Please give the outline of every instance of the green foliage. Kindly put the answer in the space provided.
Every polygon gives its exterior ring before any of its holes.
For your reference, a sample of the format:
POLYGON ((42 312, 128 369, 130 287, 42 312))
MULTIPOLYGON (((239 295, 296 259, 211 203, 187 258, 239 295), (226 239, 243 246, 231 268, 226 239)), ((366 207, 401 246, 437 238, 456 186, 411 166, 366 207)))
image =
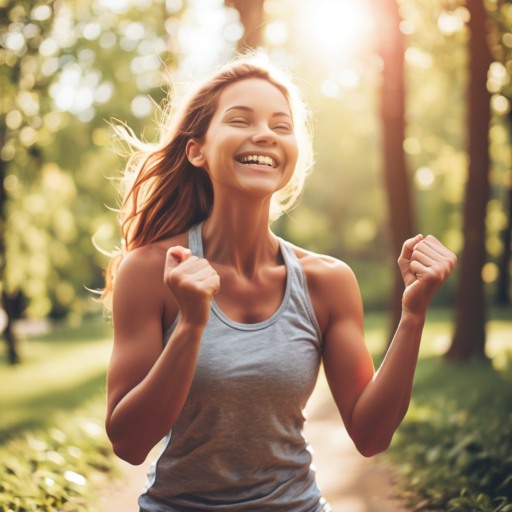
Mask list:
MULTIPOLYGON (((66 316, 71 325, 78 325, 84 316, 101 308, 84 288, 103 288, 102 268, 108 259, 94 248, 90 238, 103 227, 95 241, 106 250, 111 250, 118 241, 115 213, 104 207, 116 208, 116 190, 106 179, 125 166, 108 148, 112 143, 106 120, 112 116, 128 122, 137 135, 154 110, 147 93, 159 104, 164 96, 165 75, 160 59, 171 59, 170 36, 163 25, 165 21, 179 20, 169 14, 164 0, 138 3, 138 7, 113 11, 100 2, 48 2, 44 5, 35 0, 4 0, 0 5, 0 172, 8 200, 2 212, 5 219, 6 267, 1 286, 9 293, 20 288, 28 299, 27 316, 39 318, 49 314, 55 317, 66 316)), ((149 141, 155 135, 150 125, 149 141)))
POLYGON ((417 381, 413 390, 413 397, 408 414, 399 428, 388 451, 383 457, 391 459, 400 472, 399 494, 403 496, 409 506, 421 504, 421 508, 442 508, 454 512, 498 512, 512 510, 512 432, 509 427, 512 416, 512 390, 510 384, 510 373, 503 376, 495 372, 489 363, 479 363, 457 366, 443 366, 438 358, 419 360, 417 381))
POLYGON ((451 499, 448 503, 449 508, 447 512, 470 512, 474 511, 483 512, 508 512, 512 511, 512 504, 508 503, 508 500, 506 496, 501 496, 491 500, 487 494, 480 494, 476 497, 470 494, 467 494, 467 489, 462 489, 460 497, 451 499))
POLYGON ((102 396, 91 401, 84 407, 72 415, 61 413, 49 430, 38 430, 10 440, 7 444, 0 446, 0 512, 30 512, 34 511, 49 512, 92 512, 101 509, 95 491, 110 481, 121 477, 121 472, 116 465, 115 458, 103 425, 104 401, 102 396))

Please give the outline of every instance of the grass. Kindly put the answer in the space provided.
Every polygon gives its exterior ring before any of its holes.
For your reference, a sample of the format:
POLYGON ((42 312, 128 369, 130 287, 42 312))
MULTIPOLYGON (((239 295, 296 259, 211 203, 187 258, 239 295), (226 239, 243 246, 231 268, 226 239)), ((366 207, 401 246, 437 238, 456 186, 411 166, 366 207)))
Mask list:
POLYGON ((103 426, 106 406, 106 373, 113 343, 113 330, 99 318, 87 319, 79 329, 58 325, 47 335, 20 337, 19 346, 22 364, 14 367, 7 365, 4 342, 0 362, 0 389, 4 390, 0 397, 0 512, 39 510, 43 512, 99 512, 102 508, 96 490, 119 480, 122 475, 103 426))
POLYGON ((23 364, 13 367, 7 364, 5 354, 5 342, 2 346, 3 351, 0 363, 0 389, 5 390, 0 396, 0 408, 2 412, 0 419, 0 441, 17 435, 23 430, 45 427, 57 411, 72 411, 92 397, 99 394, 106 395, 106 372, 113 342, 113 332, 111 327, 103 323, 101 318, 93 318, 84 322, 80 329, 58 326, 49 334, 27 338, 20 338, 19 347, 23 364))

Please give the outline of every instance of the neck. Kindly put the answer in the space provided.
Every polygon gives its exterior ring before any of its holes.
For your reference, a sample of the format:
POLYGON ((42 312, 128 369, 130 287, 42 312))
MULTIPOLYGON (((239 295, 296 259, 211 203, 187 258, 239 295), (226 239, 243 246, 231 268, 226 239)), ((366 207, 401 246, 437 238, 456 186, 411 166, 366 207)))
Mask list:
POLYGON ((233 267, 237 273, 245 276, 249 279, 254 276, 261 265, 280 263, 279 243, 269 228, 269 217, 270 197, 263 199, 249 196, 235 197, 232 192, 222 197, 216 193, 211 215, 205 222, 203 226, 203 247, 204 257, 211 263, 233 267))

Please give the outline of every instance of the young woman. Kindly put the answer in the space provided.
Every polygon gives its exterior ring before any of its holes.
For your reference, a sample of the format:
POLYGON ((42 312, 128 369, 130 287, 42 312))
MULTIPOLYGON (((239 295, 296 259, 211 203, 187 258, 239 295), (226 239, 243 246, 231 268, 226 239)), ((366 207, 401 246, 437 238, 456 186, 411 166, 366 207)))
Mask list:
POLYGON ((303 435, 304 407, 314 388, 321 360, 335 401, 348 432, 360 452, 367 458, 386 450, 408 408, 422 330, 429 301, 456 265, 456 257, 431 235, 406 240, 398 262, 405 282, 402 319, 386 358, 376 373, 363 336, 363 309, 356 278, 348 266, 337 259, 303 250, 274 235, 268 225, 297 200, 313 158, 307 111, 295 86, 277 71, 257 62, 257 57, 236 58, 199 86, 180 106, 165 117, 159 143, 145 146, 118 128, 118 132, 139 149, 129 161, 126 192, 119 216, 125 246, 108 264, 103 301, 113 293, 114 346, 107 377, 108 400, 106 429, 116 454, 133 465, 142 464, 153 447, 164 437, 164 448, 153 463, 139 501, 140 512, 209 511, 267 511, 321 512, 331 510, 316 484, 308 443, 303 435))

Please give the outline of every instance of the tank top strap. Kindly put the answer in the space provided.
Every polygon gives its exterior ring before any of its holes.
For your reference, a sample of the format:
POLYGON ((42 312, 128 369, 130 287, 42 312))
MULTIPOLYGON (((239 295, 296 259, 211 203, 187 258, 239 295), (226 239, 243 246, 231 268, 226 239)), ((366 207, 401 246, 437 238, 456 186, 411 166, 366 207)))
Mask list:
POLYGON ((202 240, 202 227, 204 220, 194 225, 189 229, 189 248, 192 254, 200 258, 204 257, 203 251, 202 240))
MULTIPOLYGON (((281 252, 288 272, 292 274, 287 281, 292 284, 287 286, 286 296, 282 306, 286 305, 288 293, 293 296, 299 295, 299 300, 304 306, 308 317, 316 332, 320 345, 322 342, 322 337, 320 328, 313 308, 308 289, 305 273, 299 259, 290 245, 280 237, 276 236, 279 242, 281 248, 281 252)), ((189 236, 189 248, 192 254, 200 258, 204 257, 202 238, 202 228, 204 220, 190 227, 189 236)))
POLYGON ((297 282, 298 286, 292 287, 292 290, 299 290, 311 322, 313 325, 317 334, 319 342, 322 343, 322 339, 321 330, 317 320, 311 300, 307 284, 306 276, 302 265, 293 248, 284 240, 281 237, 275 236, 279 239, 284 259, 286 260, 287 268, 292 271, 297 282))

